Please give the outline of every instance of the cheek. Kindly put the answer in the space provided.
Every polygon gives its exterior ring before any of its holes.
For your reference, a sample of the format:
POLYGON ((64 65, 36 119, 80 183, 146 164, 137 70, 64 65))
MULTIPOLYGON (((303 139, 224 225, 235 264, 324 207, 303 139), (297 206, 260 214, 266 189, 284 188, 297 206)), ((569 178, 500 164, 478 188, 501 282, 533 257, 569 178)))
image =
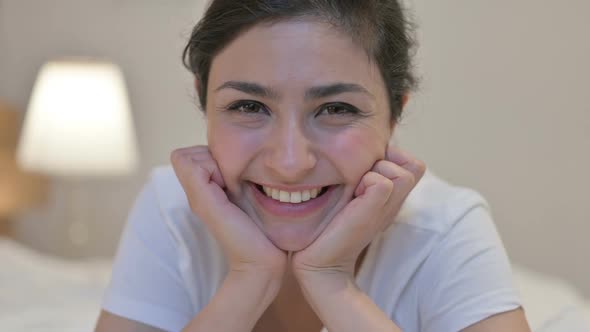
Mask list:
POLYGON ((254 155, 256 150, 260 143, 260 137, 246 131, 236 128, 228 124, 221 124, 219 125, 210 125, 208 128, 208 144, 213 157, 217 162, 226 184, 231 191, 237 192, 238 188, 238 180, 240 176, 245 170, 249 162, 254 155))
POLYGON ((360 181, 360 179, 366 172, 370 170, 376 161, 384 158, 385 150, 388 143, 383 138, 367 130, 351 128, 351 129, 334 136, 327 140, 326 148, 335 164, 339 167, 344 176, 354 181, 360 181), (375 142, 383 142, 378 144, 375 142))

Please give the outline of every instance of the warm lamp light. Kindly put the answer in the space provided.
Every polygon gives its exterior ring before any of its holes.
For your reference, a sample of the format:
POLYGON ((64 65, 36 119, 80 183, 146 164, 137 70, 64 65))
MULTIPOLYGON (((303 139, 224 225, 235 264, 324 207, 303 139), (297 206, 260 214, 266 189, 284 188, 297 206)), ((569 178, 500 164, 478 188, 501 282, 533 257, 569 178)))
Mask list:
POLYGON ((92 176, 115 175, 127 173, 136 168, 138 158, 135 137, 129 103, 122 73, 116 65, 107 62, 88 60, 65 60, 49 62, 42 67, 34 87, 21 136, 16 158, 23 169, 61 176, 92 176))
POLYGON ((77 58, 48 62, 41 68, 33 90, 17 150, 17 161, 22 168, 30 171, 68 178, 72 185, 68 195, 69 212, 66 218, 69 224, 68 235, 71 242, 79 246, 86 244, 90 238, 85 192, 79 188, 80 178, 92 176, 109 176, 126 174, 137 168, 138 156, 132 118, 123 75, 117 66, 108 62, 77 58))

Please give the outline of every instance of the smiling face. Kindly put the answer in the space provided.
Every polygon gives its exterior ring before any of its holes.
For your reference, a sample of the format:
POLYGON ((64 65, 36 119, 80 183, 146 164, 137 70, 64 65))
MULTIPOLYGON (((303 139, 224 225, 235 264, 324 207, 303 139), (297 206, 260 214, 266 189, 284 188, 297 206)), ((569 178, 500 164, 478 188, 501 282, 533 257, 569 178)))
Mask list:
POLYGON ((370 61, 364 49, 353 42, 352 38, 325 24, 311 21, 284 21, 274 24, 257 25, 242 34, 219 53, 212 62, 207 93, 207 131, 209 148, 223 175, 229 199, 247 213, 276 246, 286 251, 298 251, 311 244, 339 211, 352 200, 354 191, 361 178, 377 160, 384 158, 386 148, 393 129, 385 86, 375 63, 370 61), (313 188, 319 188, 319 193, 315 199, 313 188))

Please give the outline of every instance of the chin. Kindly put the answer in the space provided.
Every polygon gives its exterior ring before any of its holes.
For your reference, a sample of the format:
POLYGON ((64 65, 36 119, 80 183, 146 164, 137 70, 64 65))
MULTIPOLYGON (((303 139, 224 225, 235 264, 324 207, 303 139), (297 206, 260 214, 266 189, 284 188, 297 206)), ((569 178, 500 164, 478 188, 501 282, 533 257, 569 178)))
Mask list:
POLYGON ((311 244, 319 235, 321 231, 317 228, 313 230, 297 229, 294 227, 284 226, 279 229, 269 230, 265 232, 267 236, 275 246, 282 250, 294 252, 303 250, 311 244))

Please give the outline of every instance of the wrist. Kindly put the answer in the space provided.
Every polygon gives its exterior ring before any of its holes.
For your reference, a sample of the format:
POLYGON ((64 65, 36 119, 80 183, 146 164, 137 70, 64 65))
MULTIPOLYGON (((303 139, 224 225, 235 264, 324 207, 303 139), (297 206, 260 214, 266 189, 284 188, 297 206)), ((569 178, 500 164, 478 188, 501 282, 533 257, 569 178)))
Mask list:
POLYGON ((356 288, 356 282, 352 273, 345 271, 327 270, 311 271, 300 270, 294 273, 301 288, 305 294, 316 295, 320 296, 334 294, 353 288, 356 288))
POLYGON ((246 263, 239 263, 237 264, 230 264, 228 273, 228 277, 245 282, 254 281, 261 282, 265 282, 269 284, 279 284, 282 282, 286 269, 286 263, 274 264, 246 263))
POLYGON ((276 296, 281 288, 282 280, 282 272, 273 270, 259 269, 248 269, 244 270, 238 269, 231 269, 228 273, 225 279, 224 283, 235 285, 243 289, 258 290, 264 294, 263 298, 269 301, 269 305, 276 296))
POLYGON ((266 273, 260 273, 256 274, 251 271, 230 271, 226 276, 220 288, 216 291, 215 295, 209 302, 206 307, 202 309, 183 331, 236 331, 241 332, 252 331, 257 322, 267 308, 273 301, 277 295, 281 284, 281 280, 277 279, 274 275, 266 273))
POLYGON ((399 329, 383 311, 377 306, 373 300, 358 287, 354 278, 349 275, 335 273, 337 274, 307 274, 304 278, 300 279, 300 286, 305 297, 329 331, 399 331, 399 329))
POLYGON ((350 264, 327 267, 319 267, 299 262, 300 261, 293 261, 293 273, 300 283, 311 284, 328 284, 341 283, 354 278, 354 266, 350 264))
POLYGON ((335 279, 340 280, 354 277, 354 272, 355 260, 351 258, 351 259, 340 260, 337 262, 332 262, 328 264, 321 264, 312 258, 305 257, 303 252, 299 252, 294 254, 291 265, 293 273, 299 281, 307 281, 311 282, 335 279))

